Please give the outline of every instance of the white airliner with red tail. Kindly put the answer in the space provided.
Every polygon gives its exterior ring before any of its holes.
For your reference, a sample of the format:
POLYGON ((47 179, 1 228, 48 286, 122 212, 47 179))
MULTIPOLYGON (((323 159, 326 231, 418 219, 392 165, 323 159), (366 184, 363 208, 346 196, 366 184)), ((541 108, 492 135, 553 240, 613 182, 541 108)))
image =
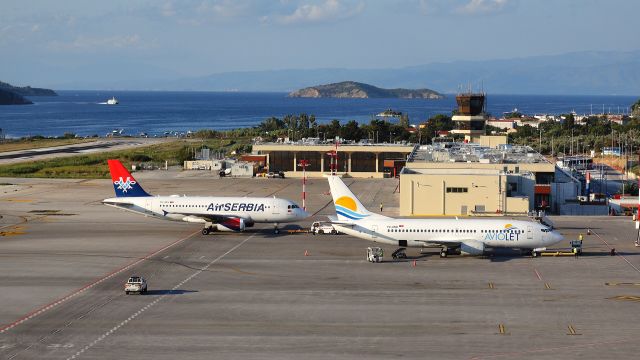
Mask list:
POLYGON ((274 223, 275 233, 278 233, 278 224, 298 221, 307 218, 308 214, 295 203, 289 200, 272 197, 242 197, 180 196, 176 195, 166 196, 152 196, 145 191, 135 179, 118 160, 108 160, 109 167, 115 191, 116 197, 103 200, 103 204, 144 215, 168 220, 203 223, 204 227, 202 233, 206 235, 213 231, 242 231, 256 223, 274 223))

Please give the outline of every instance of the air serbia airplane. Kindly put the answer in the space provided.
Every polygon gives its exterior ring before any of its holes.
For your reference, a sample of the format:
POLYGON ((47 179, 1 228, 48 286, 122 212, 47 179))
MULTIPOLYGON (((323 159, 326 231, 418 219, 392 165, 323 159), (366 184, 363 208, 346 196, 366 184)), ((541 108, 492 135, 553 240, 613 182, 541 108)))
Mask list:
POLYGON ((490 220, 472 219, 411 219, 393 218, 369 212, 338 176, 329 176, 328 178, 337 217, 329 216, 338 231, 360 238, 381 243, 395 245, 401 247, 393 255, 402 257, 406 247, 441 247, 440 257, 445 257, 449 254, 459 252, 464 255, 482 255, 486 248, 514 248, 531 251, 532 256, 536 256, 548 246, 563 241, 563 236, 549 227, 536 222, 528 221, 497 219, 490 220))
POLYGON ((148 194, 118 160, 108 160, 109 167, 115 191, 116 197, 103 200, 103 204, 144 215, 169 220, 203 223, 204 227, 202 233, 206 235, 213 231, 243 231, 246 227, 250 227, 257 223, 274 223, 275 233, 278 233, 278 223, 294 222, 308 217, 307 213, 292 201, 278 198, 258 197, 218 197, 184 196, 173 195, 169 196, 152 196, 148 194))

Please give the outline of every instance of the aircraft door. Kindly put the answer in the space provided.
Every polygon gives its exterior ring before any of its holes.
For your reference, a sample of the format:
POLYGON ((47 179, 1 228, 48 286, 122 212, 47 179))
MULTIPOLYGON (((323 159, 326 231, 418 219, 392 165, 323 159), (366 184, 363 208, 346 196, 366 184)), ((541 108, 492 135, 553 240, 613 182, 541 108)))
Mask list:
POLYGON ((147 199, 146 198, 144 208, 145 206, 145 214, 152 215, 153 215, 154 211, 153 206, 153 199, 147 199))
POLYGON ((527 226, 527 240, 533 240, 533 233, 532 228, 531 226, 527 226))
POLYGON ((271 207, 271 213, 274 215, 280 215, 281 211, 281 210, 278 205, 276 201, 274 200, 272 200, 270 205, 271 207))

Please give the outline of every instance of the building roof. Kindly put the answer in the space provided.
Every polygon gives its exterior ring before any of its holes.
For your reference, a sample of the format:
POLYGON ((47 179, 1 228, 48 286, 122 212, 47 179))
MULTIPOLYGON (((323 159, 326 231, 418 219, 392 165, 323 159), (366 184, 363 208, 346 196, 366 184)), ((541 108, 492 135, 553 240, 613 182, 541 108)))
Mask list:
MULTIPOLYGON (((328 151, 335 150, 335 144, 331 142, 323 142, 317 139, 304 139, 304 141, 277 143, 255 143, 252 148, 254 152, 265 151, 328 151)), ((341 142, 338 146, 338 152, 376 152, 380 153, 385 152, 392 152, 409 153, 414 150, 415 144, 403 142, 395 143, 341 142)))
POLYGON ((421 146, 409 156, 408 163, 471 163, 494 164, 534 164, 538 163, 549 164, 549 162, 541 155, 528 146, 523 146, 503 144, 495 148, 486 147, 473 143, 447 142, 421 146))

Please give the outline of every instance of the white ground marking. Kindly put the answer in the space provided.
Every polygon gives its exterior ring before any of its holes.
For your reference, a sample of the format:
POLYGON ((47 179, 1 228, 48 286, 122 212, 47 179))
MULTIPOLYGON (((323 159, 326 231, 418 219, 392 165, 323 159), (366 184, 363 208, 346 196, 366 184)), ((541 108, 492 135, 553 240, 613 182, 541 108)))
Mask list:
POLYGON ((198 233, 199 231, 191 234, 165 246, 160 249, 153 252, 136 261, 125 266, 103 277, 98 280, 83 287, 60 299, 41 308, 10 324, 0 329, 0 335, 11 329, 65 302, 76 296, 81 294, 99 284, 148 259, 180 243, 198 233))
MULTIPOLYGON (((157 298, 143 307, 123 321, 112 328, 90 343, 66 360, 76 359, 78 357, 83 353, 88 350, 125 325, 136 318, 146 310, 165 298, 170 292, 157 298)), ((206 270, 211 266, 241 246, 257 234, 253 234, 223 254, 214 259, 205 266, 192 274, 173 287, 170 291, 174 291, 178 289, 195 277, 206 270)))

